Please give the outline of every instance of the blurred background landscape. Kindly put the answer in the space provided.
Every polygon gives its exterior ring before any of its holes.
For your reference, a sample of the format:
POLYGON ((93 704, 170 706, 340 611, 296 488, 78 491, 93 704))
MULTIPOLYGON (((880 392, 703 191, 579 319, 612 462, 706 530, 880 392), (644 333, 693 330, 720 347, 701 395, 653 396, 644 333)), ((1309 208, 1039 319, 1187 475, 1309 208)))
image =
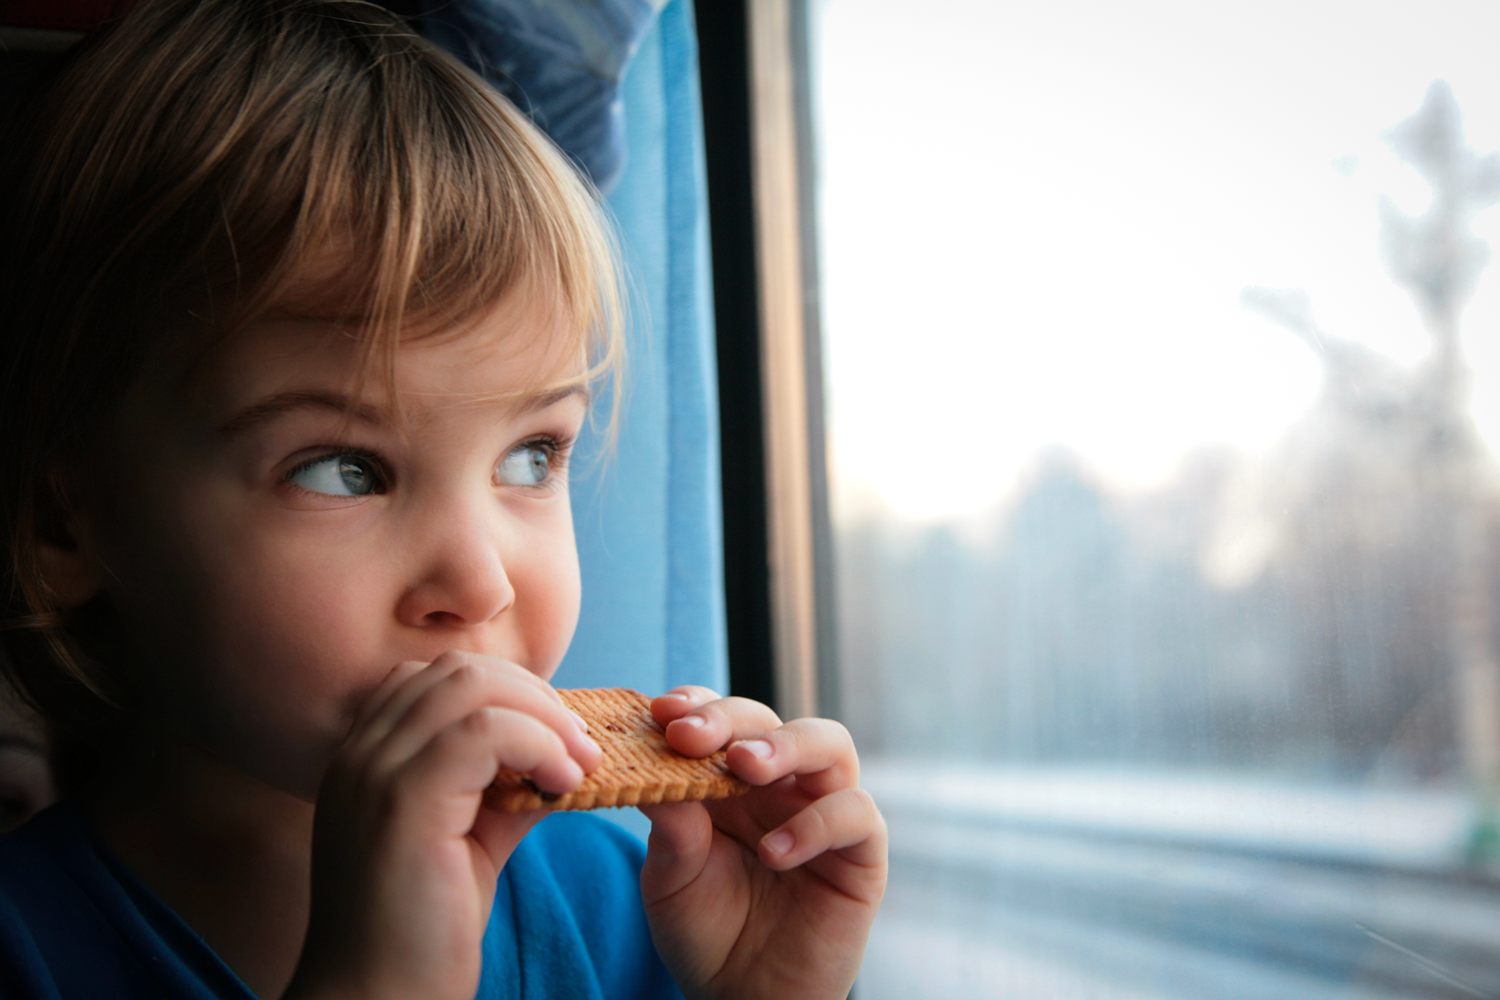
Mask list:
POLYGON ((921 16, 895 4, 827 0, 812 7, 819 85, 824 314, 835 513, 841 713, 868 760, 866 781, 892 821, 893 885, 860 986, 861 997, 1500 997, 1500 419, 1500 285, 1491 259, 1500 189, 1500 79, 1478 42, 1500 19, 1488 5, 1265 5, 1248 14, 1165 2, 1127 11, 1079 2, 1038 10, 946 0, 921 16))

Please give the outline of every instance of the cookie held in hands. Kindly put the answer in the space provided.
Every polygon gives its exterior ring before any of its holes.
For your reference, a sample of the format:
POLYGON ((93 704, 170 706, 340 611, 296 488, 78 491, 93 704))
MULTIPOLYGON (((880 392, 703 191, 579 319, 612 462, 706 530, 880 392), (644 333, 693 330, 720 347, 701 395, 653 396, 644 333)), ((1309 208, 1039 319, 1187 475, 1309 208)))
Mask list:
POLYGON ((558 690, 565 705, 587 721, 590 735, 604 752, 599 768, 585 777, 578 790, 560 796, 540 792, 525 774, 502 768, 483 798, 486 806, 497 811, 578 810, 724 798, 747 792, 749 785, 729 772, 724 749, 704 758, 683 757, 668 745, 662 726, 653 718, 648 697, 629 688, 558 690))

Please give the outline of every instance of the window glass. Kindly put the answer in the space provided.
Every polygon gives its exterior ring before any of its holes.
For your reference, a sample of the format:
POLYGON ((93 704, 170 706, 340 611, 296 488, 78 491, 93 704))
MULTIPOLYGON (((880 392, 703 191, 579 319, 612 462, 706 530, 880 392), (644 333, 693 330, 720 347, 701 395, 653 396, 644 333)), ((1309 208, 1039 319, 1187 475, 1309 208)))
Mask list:
POLYGON ((837 577, 841 704, 892 832, 892 881, 858 987, 861 1000, 922 997, 1089 998, 1500 997, 1500 279, 1500 156, 1500 15, 1491 3, 1141 3, 825 0, 812 6, 824 342, 837 577))

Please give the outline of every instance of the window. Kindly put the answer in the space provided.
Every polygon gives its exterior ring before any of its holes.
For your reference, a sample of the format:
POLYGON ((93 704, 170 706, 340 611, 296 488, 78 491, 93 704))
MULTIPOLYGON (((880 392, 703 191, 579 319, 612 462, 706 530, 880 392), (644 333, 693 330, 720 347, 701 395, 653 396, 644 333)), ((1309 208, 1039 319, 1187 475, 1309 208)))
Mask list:
POLYGON ((983 4, 826 0, 810 6, 818 209, 841 714, 855 733, 892 830, 892 882, 859 985, 859 997, 1463 997, 1500 996, 1500 463, 1500 263, 1490 263, 1500 221, 1500 72, 1492 54, 1493 8, 1462 2, 1361 9, 1334 3, 983 4))

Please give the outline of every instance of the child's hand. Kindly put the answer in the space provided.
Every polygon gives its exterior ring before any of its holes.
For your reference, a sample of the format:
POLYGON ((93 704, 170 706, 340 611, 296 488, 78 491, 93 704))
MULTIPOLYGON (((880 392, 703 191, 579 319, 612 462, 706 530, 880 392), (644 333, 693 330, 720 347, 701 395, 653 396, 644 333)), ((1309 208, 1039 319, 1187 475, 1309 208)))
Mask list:
POLYGON ((732 770, 756 787, 741 797, 705 803, 683 803, 642 807, 654 824, 640 884, 658 951, 688 997, 844 1000, 853 982, 887 877, 886 825, 868 794, 858 787, 858 758, 848 733, 838 722, 806 718, 783 725, 769 707, 743 698, 721 698, 705 688, 682 687, 653 701, 652 710, 674 748, 688 756, 706 756, 729 743, 728 762, 732 770))
POLYGON ((544 813, 503 814, 480 808, 482 794, 501 765, 531 774, 539 788, 556 794, 571 791, 600 762, 601 752, 547 682, 518 665, 482 655, 452 651, 429 663, 401 663, 369 698, 323 779, 316 810, 310 926, 297 971, 285 997, 471 999, 479 980, 480 947, 500 871, 517 844, 544 813))

